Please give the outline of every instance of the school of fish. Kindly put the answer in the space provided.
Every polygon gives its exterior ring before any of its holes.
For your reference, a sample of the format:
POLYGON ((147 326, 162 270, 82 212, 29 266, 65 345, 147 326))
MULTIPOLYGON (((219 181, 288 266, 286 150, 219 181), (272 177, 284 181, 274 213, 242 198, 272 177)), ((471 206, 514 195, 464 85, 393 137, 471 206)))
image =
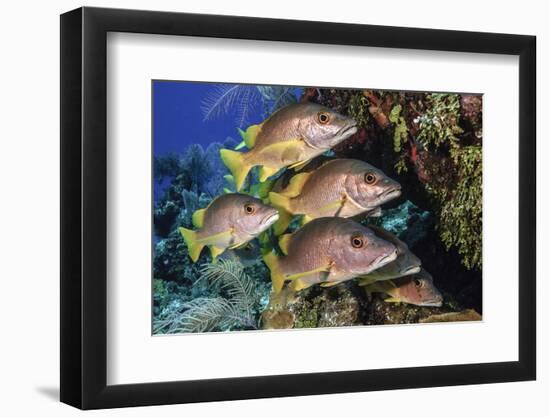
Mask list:
POLYGON ((261 257, 271 272, 272 292, 275 296, 285 288, 293 293, 315 285, 329 287, 356 278, 367 293, 383 293, 387 302, 401 302, 424 306, 441 306, 443 300, 429 273, 422 268, 421 262, 400 239, 380 227, 363 225, 354 219, 379 216, 383 205, 401 195, 401 185, 379 169, 362 160, 325 157, 325 153, 357 132, 357 124, 354 119, 340 114, 326 107, 311 103, 298 103, 281 108, 261 123, 240 131, 243 141, 246 151, 220 149, 220 157, 232 174, 225 177, 234 185, 236 192, 229 191, 213 200, 208 206, 195 212, 191 218, 195 229, 179 228, 193 262, 197 262, 203 249, 208 246, 213 263, 218 256, 238 260, 247 266, 253 264, 261 257), (258 166, 259 184, 249 185, 247 193, 243 193, 250 171, 258 166), (287 231, 295 218, 299 218, 299 228, 291 233, 287 231), (278 240, 278 245, 269 244, 270 240, 278 240))

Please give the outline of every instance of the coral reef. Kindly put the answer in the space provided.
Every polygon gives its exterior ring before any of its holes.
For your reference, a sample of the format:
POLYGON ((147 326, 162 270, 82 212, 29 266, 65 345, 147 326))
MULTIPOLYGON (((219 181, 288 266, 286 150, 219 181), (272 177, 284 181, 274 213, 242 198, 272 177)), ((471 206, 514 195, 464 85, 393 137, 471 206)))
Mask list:
MULTIPOLYGON (((154 333, 172 333, 218 331, 258 328, 258 313, 261 308, 260 301, 269 288, 261 285, 248 274, 239 262, 221 259, 216 263, 204 263, 199 272, 200 278, 192 284, 197 285, 205 281, 212 295, 208 297, 201 296, 182 302, 174 301, 160 312, 154 323, 153 329, 154 333)), ((164 294, 161 288, 160 294, 164 294)))
POLYGON ((482 200, 481 190, 482 172, 481 96, 472 95, 421 93, 408 93, 368 90, 363 91, 363 99, 357 99, 357 90, 320 89, 309 93, 308 99, 337 108, 345 114, 370 114, 370 118, 363 117, 362 128, 358 133, 335 149, 336 156, 364 155, 364 159, 391 175, 395 175, 408 191, 408 197, 413 203, 434 213, 439 237, 447 249, 457 250, 466 269, 481 270, 482 200))
MULTIPOLYGON (((356 219, 365 225, 378 225, 396 235, 422 260, 423 267, 433 275, 435 284, 445 299, 441 307, 420 307, 402 303, 385 302, 382 294, 369 294, 353 280, 328 288, 315 285, 297 293, 284 291, 277 295, 271 294, 270 272, 260 258, 260 251, 280 250, 272 229, 260 235, 254 246, 258 254, 258 261, 254 262, 235 251, 228 251, 214 263, 205 249, 196 263, 191 262, 187 247, 178 231, 178 227, 192 228, 192 215, 223 193, 236 191, 234 179, 219 157, 220 148, 233 149, 244 146, 231 138, 204 146, 192 144, 182 153, 155 157, 154 166, 155 187, 153 285, 153 330, 154 334, 237 330, 306 328, 382 324, 419 323, 461 320, 479 320, 482 309, 481 291, 482 245, 482 98, 476 95, 311 88, 302 90, 301 102, 316 102, 355 119, 358 129, 356 133, 304 168, 303 173, 313 169, 328 158, 349 157, 365 160, 402 184, 402 196, 384 206, 380 216, 356 219)), ((265 118, 278 108, 297 101, 295 87, 228 85, 219 84, 202 102, 204 121, 230 116, 235 127, 244 128, 259 111, 265 118)), ((259 183, 259 168, 253 168, 240 191, 264 198, 259 183)), ((289 230, 299 229, 301 219, 295 218, 289 230)), ((287 185, 290 177, 283 172, 280 184, 287 185)))
POLYGON ((267 329, 302 328, 331 327, 337 327, 363 324, 362 313, 366 302, 354 293, 361 291, 356 285, 347 283, 328 289, 324 289, 318 286, 311 287, 295 295, 284 294, 271 300, 267 308, 262 314, 262 328, 267 329))
POLYGON ((445 301, 441 307, 421 307, 403 303, 388 303, 378 294, 370 296, 353 281, 330 288, 312 287, 296 295, 290 296, 286 294, 276 298, 272 298, 266 309, 262 314, 262 329, 269 329, 312 328, 321 327, 340 327, 354 325, 396 324, 444 321, 459 321, 462 316, 467 320, 475 320, 480 315, 471 308, 468 314, 458 315, 465 308, 448 293, 443 294, 445 301))

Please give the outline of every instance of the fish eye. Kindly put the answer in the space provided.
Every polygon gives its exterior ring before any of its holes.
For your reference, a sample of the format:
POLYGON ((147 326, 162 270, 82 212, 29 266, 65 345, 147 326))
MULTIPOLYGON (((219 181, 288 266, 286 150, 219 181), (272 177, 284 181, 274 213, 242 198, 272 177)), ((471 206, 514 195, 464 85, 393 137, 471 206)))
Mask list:
POLYGON ((362 237, 360 236, 353 236, 351 239, 351 243, 354 248, 362 248, 364 245, 364 241, 362 237))
POLYGON ((256 207, 252 204, 247 204, 244 206, 246 214, 254 214, 256 210, 256 207))
POLYGON ((330 120, 330 116, 329 113, 325 112, 322 112, 318 113, 318 119, 319 123, 323 124, 327 124, 330 120))
POLYGON ((423 286, 423 282, 422 281, 418 279, 414 279, 414 283, 415 287, 420 288, 423 286))
POLYGON ((376 175, 372 172, 367 172, 364 176, 364 178, 365 182, 369 185, 373 185, 377 180, 377 179, 376 175))

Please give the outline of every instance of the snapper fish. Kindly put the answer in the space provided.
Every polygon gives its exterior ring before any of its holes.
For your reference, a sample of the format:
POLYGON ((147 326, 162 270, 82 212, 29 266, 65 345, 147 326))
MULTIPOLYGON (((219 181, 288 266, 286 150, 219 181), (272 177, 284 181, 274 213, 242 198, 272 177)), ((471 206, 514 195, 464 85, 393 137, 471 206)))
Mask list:
POLYGON ((365 287, 365 290, 369 293, 383 293, 390 296, 383 301, 390 302, 401 302, 420 306, 437 307, 441 307, 443 302, 443 298, 441 294, 434 284, 432 276, 426 270, 422 269, 418 274, 399 278, 393 280, 381 281, 376 282, 365 287))
POLYGON ((365 213, 372 215, 377 215, 381 205, 401 195, 401 187, 399 183, 388 177, 380 170, 365 162, 353 159, 334 159, 325 163, 317 169, 311 172, 301 172, 292 177, 288 186, 279 192, 269 192, 269 199, 274 207, 279 209, 280 218, 275 227, 275 233, 280 234, 288 227, 293 215, 303 215, 303 224, 313 219, 323 217, 352 217, 365 213))
POLYGON ((377 281, 391 280, 396 278, 419 273, 421 270, 421 260, 410 251, 407 245, 393 234, 378 226, 369 225, 369 228, 379 237, 395 245, 397 249, 397 258, 392 262, 379 269, 361 277, 358 285, 365 286, 377 281))
POLYGON ((299 103, 286 106, 278 110, 262 123, 248 127, 246 131, 240 132, 249 151, 239 152, 227 149, 220 149, 220 156, 224 163, 231 172, 235 182, 236 190, 240 191, 249 172, 254 166, 261 166, 260 173, 260 183, 265 181, 284 167, 300 168, 313 158, 323 153, 357 132, 356 123, 354 119, 341 115, 326 107, 312 103, 299 103))
POLYGON ((195 231, 180 227, 179 230, 188 248, 189 254, 193 262, 197 261, 204 246, 209 246, 213 260, 227 249, 235 249, 245 244, 269 228, 278 218, 277 210, 264 204, 258 199, 247 195, 237 194, 225 194, 216 198, 206 208, 195 211, 192 217, 193 225, 200 230, 195 231))
POLYGON ((284 255, 279 257, 273 251, 264 255, 264 260, 271 272, 273 292, 277 294, 282 290, 285 281, 292 281, 291 287, 295 292, 318 283, 325 287, 334 285, 361 275, 367 274, 393 261, 397 256, 397 250, 394 245, 376 236, 374 232, 366 227, 350 219, 338 218, 319 218, 310 222, 294 233, 281 236, 279 240, 279 245, 284 255))

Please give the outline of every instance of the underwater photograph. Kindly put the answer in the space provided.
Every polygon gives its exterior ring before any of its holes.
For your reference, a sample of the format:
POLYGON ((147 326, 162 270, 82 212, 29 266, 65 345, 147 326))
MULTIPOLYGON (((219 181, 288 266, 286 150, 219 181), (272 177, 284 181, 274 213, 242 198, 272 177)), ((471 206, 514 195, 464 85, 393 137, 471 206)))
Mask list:
POLYGON ((153 202, 152 334, 170 334, 471 321, 482 321, 482 94, 239 84, 152 80, 153 202))

